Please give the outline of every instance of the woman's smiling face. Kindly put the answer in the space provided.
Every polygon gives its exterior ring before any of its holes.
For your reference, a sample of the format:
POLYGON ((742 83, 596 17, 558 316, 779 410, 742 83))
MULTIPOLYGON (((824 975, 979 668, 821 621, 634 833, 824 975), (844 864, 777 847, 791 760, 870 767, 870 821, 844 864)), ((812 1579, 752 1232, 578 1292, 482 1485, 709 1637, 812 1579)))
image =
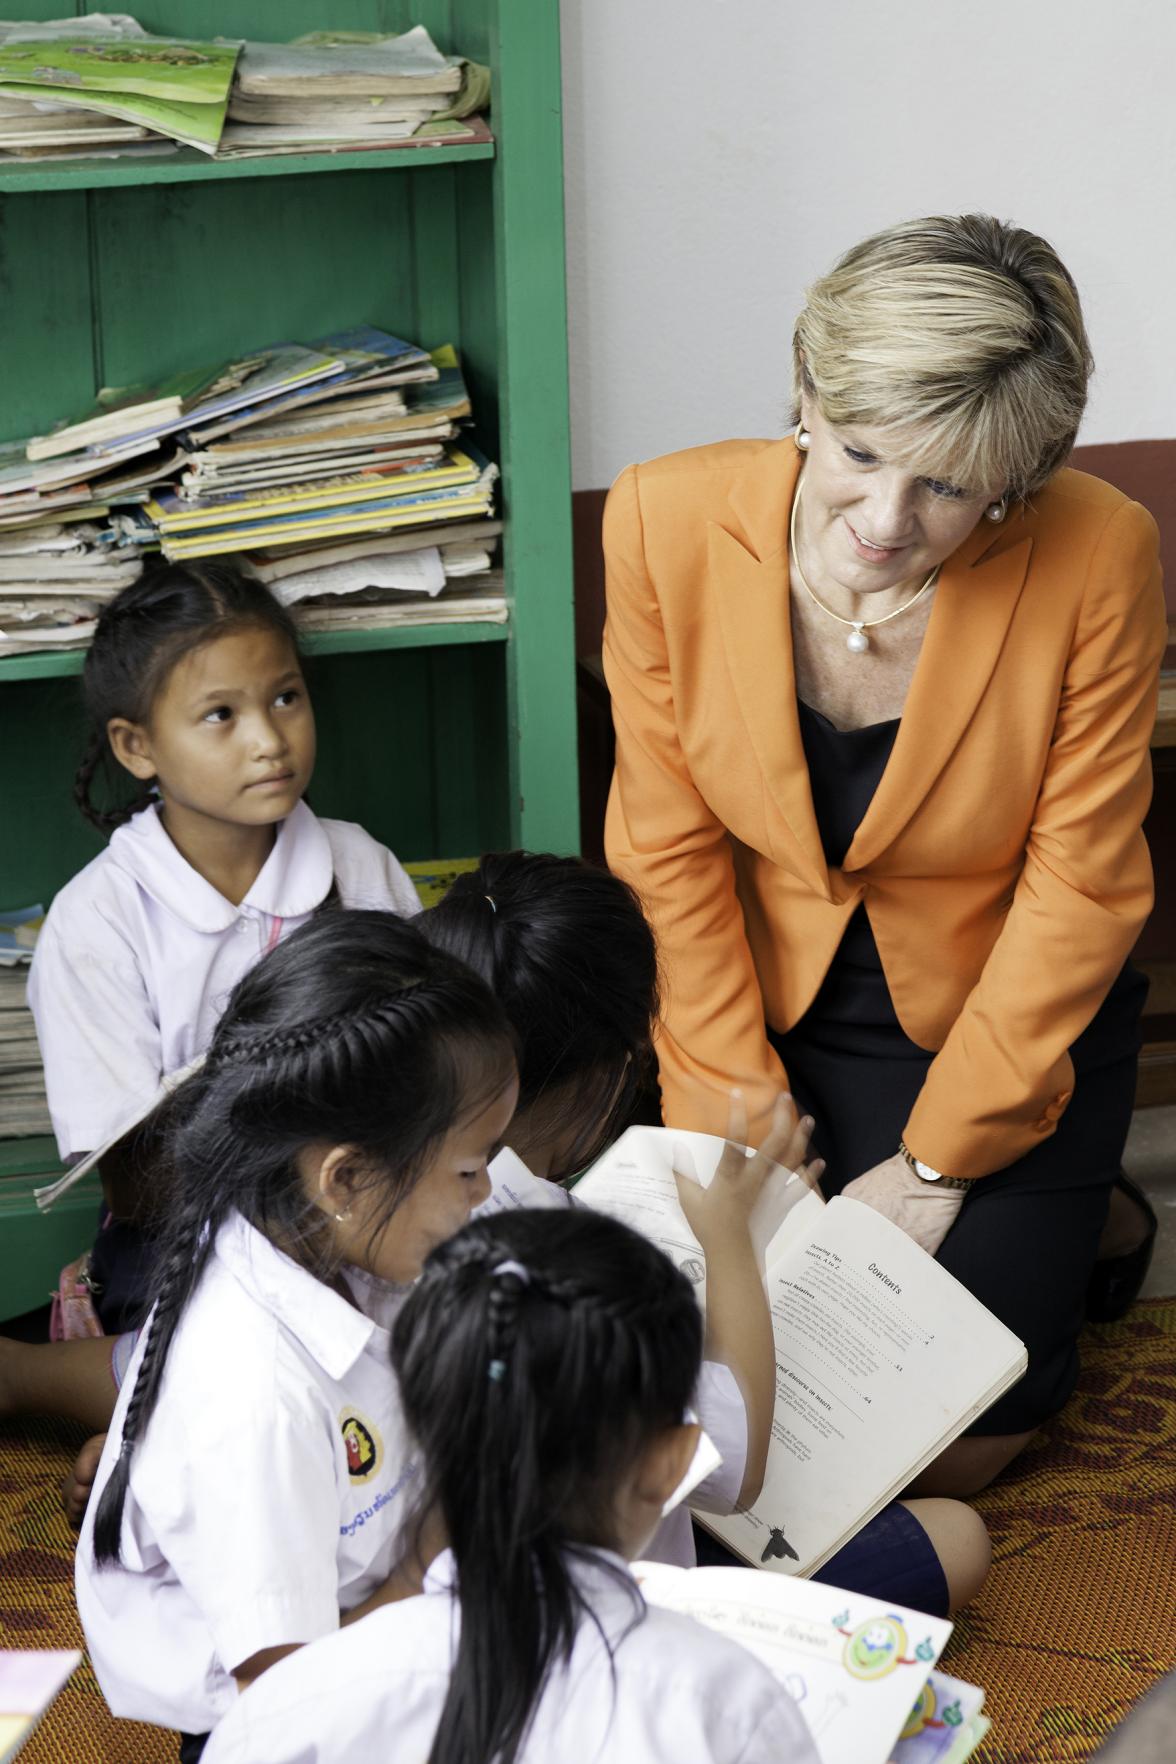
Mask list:
POLYGON ((916 587, 964 541, 987 506, 1001 496, 1001 486, 961 486, 913 475, 908 468, 887 458, 887 441, 882 431, 858 426, 834 429, 810 398, 804 399, 802 424, 811 437, 803 472, 803 500, 798 512, 801 568, 816 593, 870 594, 907 585, 916 587))

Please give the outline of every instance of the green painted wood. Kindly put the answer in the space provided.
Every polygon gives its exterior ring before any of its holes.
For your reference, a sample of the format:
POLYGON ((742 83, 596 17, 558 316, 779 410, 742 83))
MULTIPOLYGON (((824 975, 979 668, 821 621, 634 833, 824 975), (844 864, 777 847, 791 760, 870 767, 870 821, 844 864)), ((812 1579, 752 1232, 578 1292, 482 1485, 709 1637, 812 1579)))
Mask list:
MULTIPOLYGON (((55 1141, 51 1135, 29 1136, 14 1140, 0 1140, 0 1184, 14 1177, 30 1176, 39 1179, 43 1176, 56 1177, 64 1169, 58 1158, 55 1141)), ((13 1192, 0 1186, 0 1211, 2 1211, 4 1195, 13 1192)))
POLYGON ((0 440, 22 438, 44 423, 52 413, 72 409, 83 386, 82 403, 89 397, 93 379, 93 355, 88 198, 82 193, 0 204, 0 440))
POLYGON ((11 909, 39 902, 47 907, 56 891, 101 849, 102 839, 82 818, 73 801, 73 779, 85 747, 85 728, 77 680, 51 679, 9 683, 0 688, 0 753, 3 757, 3 832, 0 838, 0 907, 11 909))
MULTIPOLYGON (((505 644, 509 639, 508 625, 489 621, 462 622, 416 627, 310 633, 302 638, 300 647, 306 655, 346 654, 374 650, 427 648, 471 644, 505 644)), ((6 682, 80 676, 84 666, 84 651, 37 652, 28 656, 0 657, 0 685, 6 682)))
POLYGON ((14 164, 0 171, 0 192, 24 193, 250 180, 377 169, 409 171, 494 158, 495 143, 480 141, 448 146, 416 146, 394 149, 291 155, 269 159, 213 160, 193 149, 182 148, 166 158, 128 162, 99 160, 76 160, 53 165, 37 162, 14 164))
POLYGON ((302 639, 300 647, 306 655, 346 654, 385 649, 426 649, 442 647, 507 643, 509 636, 508 625, 501 623, 477 621, 404 628, 391 628, 352 632, 326 632, 309 634, 302 639))
MULTIPOLYGON (((151 0, 135 13, 149 30, 182 35, 247 34, 287 38, 318 27, 395 30, 423 21, 443 49, 471 53, 495 67, 494 131, 502 146, 340 156, 314 155, 219 165, 186 153, 155 163, 86 162, 0 169, 0 271, 5 329, 0 421, 8 435, 34 432, 89 401, 100 384, 125 382, 286 335, 305 337, 365 318, 430 344, 451 341, 460 349, 478 415, 478 441, 504 468, 507 588, 512 623, 318 636, 306 642, 321 754, 310 794, 316 812, 360 821, 407 860, 468 854, 513 843, 573 851, 577 832, 557 9, 547 0, 305 0, 151 0)), ((0 906, 45 900, 102 847, 71 804, 72 777, 83 746, 76 654, 0 659, 0 749, 5 763, 4 823, 23 835, 0 842, 0 906)), ((42 1220, 0 1179, 17 1212, 5 1215, 0 1289, 11 1294, 10 1263, 30 1277, 18 1308, 35 1302, 89 1235, 93 1199, 42 1220)), ((61 16, 62 0, 24 0, 23 16, 61 16)))
POLYGON ((268 186, 254 182, 103 191, 93 194, 104 367, 108 384, 127 385, 151 372, 172 373, 187 364, 213 361, 283 338, 307 339, 364 320, 411 338, 414 313, 414 267, 409 181, 368 172, 312 178, 282 188, 285 199, 277 202, 268 186), (128 247, 131 241, 150 239, 150 250, 128 247))
POLYGON ((513 596, 512 640, 508 660, 513 771, 512 790, 520 844, 573 853, 579 844, 576 750, 569 451, 558 10, 540 0, 506 0, 496 8, 491 48, 500 149, 493 166, 503 495, 507 518, 506 565, 513 596))
POLYGON ((0 1323, 46 1304, 55 1289, 61 1269, 85 1251, 93 1241, 102 1193, 97 1176, 84 1179, 46 1214, 38 1212, 28 1184, 0 1184, 0 1323))

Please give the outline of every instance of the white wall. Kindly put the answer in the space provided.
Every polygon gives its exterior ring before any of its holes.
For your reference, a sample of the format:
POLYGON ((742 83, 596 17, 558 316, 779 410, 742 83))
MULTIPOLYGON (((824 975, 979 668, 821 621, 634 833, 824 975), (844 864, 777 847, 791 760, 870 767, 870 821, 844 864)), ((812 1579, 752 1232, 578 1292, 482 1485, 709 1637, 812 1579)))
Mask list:
POLYGON ((1072 270, 1083 298, 1098 370, 1081 440, 1095 442, 1176 436, 1176 102, 1176 10, 1160 0, 991 0, 973 7, 956 0, 561 0, 563 58, 574 486, 604 487, 627 461, 727 435, 779 433, 789 401, 789 334, 805 286, 855 240, 893 221, 925 213, 988 210, 1046 235, 1072 270))

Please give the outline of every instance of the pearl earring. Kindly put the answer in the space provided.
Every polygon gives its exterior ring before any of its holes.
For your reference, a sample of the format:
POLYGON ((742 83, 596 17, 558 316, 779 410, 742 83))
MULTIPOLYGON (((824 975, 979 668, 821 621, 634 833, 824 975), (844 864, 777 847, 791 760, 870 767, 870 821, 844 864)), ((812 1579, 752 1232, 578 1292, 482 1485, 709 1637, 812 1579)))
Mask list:
POLYGON ((987 518, 995 524, 1000 523, 1005 517, 1007 510, 1007 497, 1002 497, 988 506, 985 512, 987 518))
POLYGON ((794 438, 797 449, 801 452, 806 452, 810 449, 811 439, 810 433, 803 426, 803 422, 798 422, 794 434, 794 438))
POLYGON ((351 1217, 351 1209, 349 1208, 341 1212, 336 1212, 334 1215, 335 1221, 341 1224, 348 1222, 351 1217))

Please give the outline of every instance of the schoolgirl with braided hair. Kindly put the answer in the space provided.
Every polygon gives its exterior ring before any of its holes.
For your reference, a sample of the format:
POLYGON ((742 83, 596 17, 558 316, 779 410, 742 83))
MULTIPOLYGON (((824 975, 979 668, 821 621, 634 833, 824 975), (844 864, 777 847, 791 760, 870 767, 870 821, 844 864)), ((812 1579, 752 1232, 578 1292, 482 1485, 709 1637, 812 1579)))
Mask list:
MULTIPOLYGON (((559 1181, 580 1171, 628 1124, 644 1078, 652 1069, 652 1038, 659 1010, 658 960, 654 937, 635 891, 621 879, 575 859, 515 851, 487 856, 418 921, 426 938, 472 965, 503 1003, 518 1040, 520 1100, 504 1149, 491 1165, 492 1196, 486 1207, 549 1202, 551 1183, 529 1184, 530 1175, 559 1181)), ((723 1462, 693 1493, 693 1507, 721 1514, 754 1502, 762 1486, 775 1398, 775 1357, 770 1318, 750 1235, 751 1211, 773 1162, 803 1170, 812 1186, 825 1168, 819 1159, 804 1167, 812 1123, 783 1099, 759 1160, 746 1160, 739 1148, 747 1137, 746 1105, 733 1101, 729 1147, 708 1190, 682 1179, 679 1192, 694 1235, 704 1248, 707 1267, 707 1339, 696 1401, 699 1417, 723 1462)), ((891 1502, 817 1572, 828 1584, 944 1614, 968 1602, 984 1581, 990 1558, 989 1538, 978 1514, 959 1500, 923 1498, 891 1502)), ((660 1526, 647 1554, 680 1566, 734 1560, 711 1535, 691 1526, 689 1513, 680 1506, 660 1526)))
POLYGON ((689 1463, 698 1431, 686 1419, 698 1376, 702 1343, 699 1311, 688 1281, 658 1249, 614 1219, 577 1210, 503 1213, 476 1221, 433 1253, 393 1327, 392 1350, 405 1417, 424 1457, 417 1517, 440 1523, 448 1548, 431 1566, 422 1595, 383 1610, 274 1669, 231 1710, 208 1746, 207 1764, 341 1764, 374 1757, 389 1764, 597 1764, 609 1759, 659 1764, 815 1764, 817 1754, 796 1704, 759 1661, 737 1645, 680 1615, 645 1605, 628 1563, 639 1556, 689 1463))
POLYGON ((429 1252, 460 1228, 489 1190, 486 1166, 513 1112, 517 1090, 512 1036, 500 1008, 479 979, 392 914, 343 910, 311 919, 236 986, 201 1069, 174 1092, 154 1124, 166 1147, 167 1202, 151 1310, 118 1400, 77 1549, 76 1594, 93 1664, 113 1712, 188 1733, 190 1758, 239 1690, 276 1658, 402 1591, 396 1537, 419 1475, 388 1367, 388 1325, 429 1252))
MULTIPOLYGON (((29 981, 58 1151, 69 1162, 104 1145, 157 1094, 161 1080, 204 1051, 231 987, 273 945, 329 902, 415 914, 416 891, 393 855, 356 824, 318 819, 302 799, 315 761, 315 724, 290 617, 261 582, 229 559, 158 567, 121 592, 101 613, 84 668, 83 693, 91 733, 74 792, 81 811, 110 841, 57 895, 39 937, 29 981)), ((142 1319, 152 1244, 142 1227, 151 1210, 151 1162, 124 1141, 103 1159, 104 1210, 86 1276, 106 1339, 35 1346, 0 1341, 0 1412, 58 1412, 96 1429, 108 1422, 116 1393, 112 1370, 113 1337, 142 1319)))

